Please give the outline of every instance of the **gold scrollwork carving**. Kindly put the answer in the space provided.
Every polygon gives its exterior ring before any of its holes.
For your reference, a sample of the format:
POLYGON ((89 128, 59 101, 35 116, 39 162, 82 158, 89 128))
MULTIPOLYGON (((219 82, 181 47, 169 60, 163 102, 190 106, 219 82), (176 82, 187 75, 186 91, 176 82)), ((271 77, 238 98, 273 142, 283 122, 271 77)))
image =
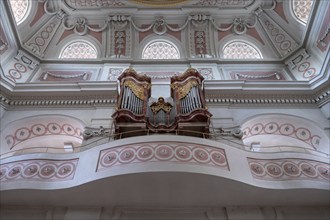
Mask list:
POLYGON ((185 84, 185 85, 178 87, 178 98, 179 100, 183 98, 188 94, 192 87, 196 86, 198 85, 197 81, 190 81, 185 84))
POLYGON ((192 72, 192 73, 196 73, 198 71, 194 68, 189 68, 181 75, 184 76, 186 74, 188 74, 192 72))
POLYGON ((152 85, 148 83, 144 83, 146 84, 143 84, 143 87, 146 89, 150 89, 152 85))
POLYGON ((174 83, 170 85, 171 88, 175 90, 175 88, 176 90, 178 86, 177 83, 174 83))
POLYGON ((132 68, 131 67, 127 68, 124 72, 124 73, 131 72, 132 72, 136 74, 138 73, 132 68))
POLYGON ((126 86, 130 88, 133 92, 139 99, 144 100, 144 88, 145 88, 144 86, 140 86, 132 81, 131 80, 127 80, 124 82, 124 86, 126 86))
POLYGON ((163 97, 159 97, 157 103, 155 102, 150 105, 152 111, 155 115, 158 111, 162 110, 167 113, 171 111, 172 107, 171 103, 165 102, 163 97))

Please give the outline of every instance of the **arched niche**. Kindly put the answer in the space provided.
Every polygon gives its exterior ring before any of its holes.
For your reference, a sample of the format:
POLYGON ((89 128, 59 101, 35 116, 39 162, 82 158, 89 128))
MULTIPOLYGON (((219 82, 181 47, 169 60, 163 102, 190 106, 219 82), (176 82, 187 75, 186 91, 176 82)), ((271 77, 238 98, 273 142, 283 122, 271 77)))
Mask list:
POLYGON ((136 50, 135 55, 137 57, 140 59, 143 59, 143 54, 149 45, 160 43, 165 43, 163 44, 170 45, 175 50, 178 52, 178 58, 176 59, 183 59, 185 58, 185 54, 184 52, 182 43, 174 37, 170 35, 165 34, 165 35, 160 36, 156 35, 153 35, 149 36, 142 40, 139 44, 138 50, 136 50))
POLYGON ((262 59, 263 57, 258 47, 250 43, 250 42, 238 40, 234 40, 229 42, 222 48, 221 54, 222 54, 224 59, 262 59))
POLYGON ((17 26, 21 24, 28 18, 31 11, 32 1, 28 0, 10 0, 8 1, 14 16, 17 26))
POLYGON ((246 43, 250 45, 260 53, 262 57, 261 59, 264 60, 271 59, 275 57, 276 55, 269 48, 269 46, 263 44, 259 41, 253 37, 248 35, 241 36, 233 35, 235 34, 230 34, 219 41, 216 46, 218 48, 217 53, 216 51, 218 57, 222 60, 222 59, 226 59, 224 57, 223 51, 226 46, 234 42, 242 42, 246 43))
POLYGON ((87 41, 76 40, 71 42, 64 47, 63 47, 61 52, 59 56, 60 59, 96 59, 98 56, 97 50, 95 46, 91 43, 87 41))
POLYGON ((53 45, 58 49, 54 50, 51 50, 47 51, 48 56, 55 57, 53 58, 67 59, 74 60, 78 58, 67 58, 61 57, 64 51, 65 50, 71 45, 78 44, 80 43, 85 45, 94 51, 95 54, 93 58, 87 58, 85 59, 92 60, 99 59, 102 55, 103 53, 102 46, 98 41, 97 39, 92 36, 86 35, 88 36, 79 36, 79 39, 75 34, 71 34, 63 39, 57 44, 59 45, 53 45))

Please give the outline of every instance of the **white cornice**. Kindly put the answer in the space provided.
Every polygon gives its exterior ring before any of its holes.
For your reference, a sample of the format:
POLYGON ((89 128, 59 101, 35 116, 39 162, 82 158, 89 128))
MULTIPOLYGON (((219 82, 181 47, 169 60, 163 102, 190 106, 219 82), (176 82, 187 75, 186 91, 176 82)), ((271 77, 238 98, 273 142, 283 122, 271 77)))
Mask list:
MULTIPOLYGON (((303 105, 308 105, 317 108, 329 102, 330 100, 330 89, 328 86, 319 91, 310 90, 307 83, 292 83, 285 88, 280 86, 269 89, 266 92, 265 88, 269 87, 271 84, 263 82, 227 81, 207 81, 204 85, 204 90, 208 104, 242 105, 262 105, 264 106, 276 104, 292 105, 296 106, 303 105), (296 86, 296 90, 289 90, 293 85, 296 86), (261 89, 259 85, 264 85, 261 89)), ((1 93, 0 101, 2 105, 8 108, 30 107, 35 109, 41 107, 81 107, 110 106, 115 107, 117 94, 117 84, 112 82, 107 83, 97 82, 92 84, 86 83, 68 83, 61 85, 61 89, 58 89, 60 84, 56 83, 46 85, 38 83, 24 84, 19 84, 15 91, 9 94, 1 93)))
POLYGON ((310 94, 314 92, 310 89, 309 82, 297 81, 288 81, 284 82, 278 81, 253 81, 231 80, 225 80, 227 81, 219 80, 209 80, 204 83, 204 87, 208 94, 213 94, 211 93, 219 94, 219 92, 227 94, 239 94, 241 90, 244 94, 253 93, 274 94, 274 93, 279 94, 297 93, 302 94, 310 94))
POLYGON ((77 82, 71 83, 67 82, 63 83, 55 82, 57 83, 17 83, 14 88, 10 91, 12 95, 25 93, 23 95, 29 96, 33 93, 41 94, 41 92, 49 94, 72 94, 87 95, 84 93, 93 94, 101 94, 110 96, 116 94, 117 90, 117 86, 116 82, 77 82))

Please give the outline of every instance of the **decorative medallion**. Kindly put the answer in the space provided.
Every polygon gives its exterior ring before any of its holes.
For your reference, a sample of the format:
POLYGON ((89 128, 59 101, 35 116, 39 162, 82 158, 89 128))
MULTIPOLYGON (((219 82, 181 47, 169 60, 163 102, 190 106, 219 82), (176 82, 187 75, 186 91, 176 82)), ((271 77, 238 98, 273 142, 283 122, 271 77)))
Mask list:
POLYGON ((115 151, 110 151, 108 152, 104 155, 102 157, 100 161, 100 163, 101 165, 106 167, 109 166, 113 165, 117 160, 118 158, 118 153, 115 151))
POLYGON ((309 163, 305 162, 302 162, 300 165, 300 169, 302 170, 302 173, 308 177, 313 178, 317 177, 318 174, 314 166, 309 163))
POLYGON ((124 149, 124 150, 120 152, 119 159, 120 162, 123 163, 128 163, 132 161, 133 159, 134 161, 135 154, 135 150, 130 148, 128 148, 124 149))
POLYGON ((175 154, 177 159, 181 161, 189 161, 192 157, 191 151, 188 147, 184 146, 178 146, 177 148, 176 146, 175 152, 176 150, 175 154))
POLYGON ((299 176, 301 172, 301 171, 297 165, 291 162, 284 162, 282 165, 284 171, 286 175, 291 176, 289 175, 294 176, 299 176))
POLYGON ((27 165, 24 169, 22 173, 22 176, 26 178, 29 178, 34 176, 37 175, 40 169, 40 165, 38 163, 32 162, 32 163, 27 165))

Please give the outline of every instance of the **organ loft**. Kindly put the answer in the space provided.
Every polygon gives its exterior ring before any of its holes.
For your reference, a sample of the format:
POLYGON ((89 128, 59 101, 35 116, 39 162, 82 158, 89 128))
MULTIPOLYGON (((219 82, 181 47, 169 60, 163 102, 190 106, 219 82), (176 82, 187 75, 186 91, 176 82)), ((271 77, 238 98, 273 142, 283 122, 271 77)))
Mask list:
POLYGON ((117 103, 117 108, 112 116, 114 123, 114 128, 117 138, 129 137, 153 133, 173 133, 192 136, 207 137, 209 131, 210 119, 212 115, 206 108, 203 87, 203 81, 204 79, 196 69, 190 68, 180 75, 171 77, 170 82, 170 94, 166 97, 152 97, 151 90, 152 87, 151 78, 145 75, 138 75, 134 69, 129 68, 124 71, 118 79, 120 87, 117 103))

